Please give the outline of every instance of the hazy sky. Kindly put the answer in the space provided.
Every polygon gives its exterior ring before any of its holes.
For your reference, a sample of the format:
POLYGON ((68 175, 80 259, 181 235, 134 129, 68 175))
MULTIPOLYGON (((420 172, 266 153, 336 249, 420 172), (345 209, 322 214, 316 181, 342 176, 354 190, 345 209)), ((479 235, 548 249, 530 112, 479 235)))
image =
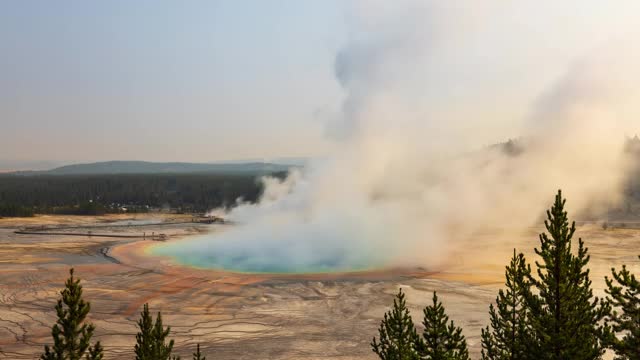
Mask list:
MULTIPOLYGON (((369 9, 382 6, 380 1, 362 1, 355 4, 341 1, 246 1, 124 1, 4 1, 0 3, 0 160, 31 160, 84 161, 122 159, 202 161, 285 156, 313 156, 323 154, 332 146, 326 135, 326 122, 339 110, 345 94, 334 74, 335 55, 370 26, 361 24, 369 9)), ((616 41, 617 36, 636 31, 638 8, 635 1, 564 1, 560 4, 550 1, 453 1, 455 10, 445 26, 469 30, 458 38, 455 30, 440 28, 440 18, 448 16, 448 9, 418 23, 427 35, 436 34, 417 41, 434 41, 434 57, 425 57, 429 86, 422 88, 421 77, 402 91, 420 95, 434 105, 433 113, 444 112, 456 105, 456 116, 470 119, 470 130, 486 118, 525 118, 532 102, 586 52, 616 41)), ((512 126, 502 126, 495 137, 518 136, 518 121, 512 126)), ((399 23, 408 14, 398 10, 399 23)))
POLYGON ((320 108, 340 102, 340 89, 332 74, 333 59, 344 38, 343 11, 331 1, 127 1, 69 2, 7 1, 0 4, 0 117, 0 159, 100 160, 114 159, 185 160, 195 161, 268 156, 293 156, 313 154, 323 150, 322 124, 314 115, 320 108))

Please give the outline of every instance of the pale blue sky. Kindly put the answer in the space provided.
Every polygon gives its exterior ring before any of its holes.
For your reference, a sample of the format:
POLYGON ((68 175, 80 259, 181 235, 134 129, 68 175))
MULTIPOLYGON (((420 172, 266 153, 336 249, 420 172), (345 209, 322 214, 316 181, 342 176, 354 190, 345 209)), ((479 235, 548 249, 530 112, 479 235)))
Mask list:
POLYGON ((8 1, 0 3, 0 140, 0 159, 82 160, 132 159, 201 161, 254 157, 313 155, 323 151, 322 125, 314 115, 317 110, 340 102, 340 89, 333 76, 333 63, 336 51, 344 42, 344 13, 341 5, 333 1, 155 1, 83 1, 8 1))
MULTIPOLYGON (((640 3, 636 0, 596 1, 408 0, 347 0, 105 1, 0 1, 0 160, 98 161, 102 160, 207 161, 254 158, 320 156, 336 147, 326 135, 369 119, 341 119, 340 110, 345 101, 371 119, 368 131, 385 135, 392 133, 444 141, 489 143, 520 135, 538 100, 581 63, 610 52, 612 58, 625 58, 638 49, 640 3), (337 54, 340 58, 346 89, 341 88, 333 71, 337 54), (391 113, 391 121, 378 121, 376 116, 391 113)), ((613 68, 624 78, 634 66, 613 68)))

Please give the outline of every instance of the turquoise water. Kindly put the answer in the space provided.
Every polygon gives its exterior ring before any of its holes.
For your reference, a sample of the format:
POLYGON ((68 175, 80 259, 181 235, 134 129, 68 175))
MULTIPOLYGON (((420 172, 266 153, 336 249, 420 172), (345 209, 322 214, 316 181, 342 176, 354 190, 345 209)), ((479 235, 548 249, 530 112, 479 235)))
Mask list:
POLYGON ((151 254, 170 257, 174 261, 180 264, 197 268, 216 269, 247 273, 296 273, 300 274, 319 273, 353 272, 370 270, 377 267, 373 259, 363 254, 356 256, 351 255, 343 249, 312 248, 305 251, 298 249, 292 251, 291 247, 277 248, 272 248, 249 246, 235 246, 229 241, 217 241, 208 236, 194 238, 154 245, 150 250, 151 254))

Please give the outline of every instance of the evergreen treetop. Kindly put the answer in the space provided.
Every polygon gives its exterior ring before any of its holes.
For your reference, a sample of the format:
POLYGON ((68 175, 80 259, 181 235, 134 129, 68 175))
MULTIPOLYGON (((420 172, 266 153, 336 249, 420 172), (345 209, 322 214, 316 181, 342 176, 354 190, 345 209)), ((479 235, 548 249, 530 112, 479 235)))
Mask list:
POLYGON ((405 294, 400 289, 394 300, 393 308, 385 314, 379 328, 379 341, 374 337, 371 343, 372 350, 383 360, 419 360, 420 358, 416 348, 420 345, 420 339, 418 335, 406 304, 405 294))
POLYGON ((433 304, 424 308, 423 333, 423 340, 420 345, 419 350, 422 359, 435 360, 469 360, 469 355, 466 340, 462 333, 462 329, 455 326, 453 321, 449 322, 449 318, 442 304, 438 299, 436 292, 433 292, 433 304))
POLYGON ((206 357, 201 354, 200 349, 200 344, 197 344, 197 348, 195 353, 193 353, 193 360, 206 360, 206 357))
POLYGON ((55 307, 58 319, 52 328, 52 335, 54 344, 52 348, 45 344, 45 352, 39 357, 43 360, 80 360, 86 353, 86 358, 90 360, 101 360, 103 349, 98 341, 93 348, 90 343, 95 329, 93 324, 84 323, 90 309, 90 303, 84 301, 82 296, 83 292, 79 279, 74 278, 74 269, 70 268, 70 277, 65 281, 65 288, 60 292, 61 296, 55 307))
POLYGON ((527 345, 530 341, 530 333, 527 322, 528 312, 525 302, 524 295, 530 285, 528 280, 531 270, 527 265, 523 253, 517 254, 514 248, 512 260, 505 270, 505 289, 500 289, 496 301, 496 306, 490 305, 490 316, 491 328, 483 329, 481 334, 482 360, 518 360, 527 358, 527 345))
POLYGON ((606 336, 607 327, 600 324, 609 309, 606 302, 593 297, 587 266, 590 257, 582 239, 578 239, 578 247, 576 255, 572 251, 572 240, 576 229, 574 221, 570 226, 565 208, 566 200, 562 198, 562 192, 558 191, 553 206, 547 213, 547 219, 544 224, 548 233, 540 233, 540 249, 534 249, 542 261, 536 261, 537 271, 537 279, 529 274, 529 280, 537 293, 528 291, 525 296, 530 313, 529 318, 535 342, 530 344, 527 351, 532 358, 561 360, 568 359, 577 360, 600 359, 605 350, 601 340, 606 336))
POLYGON ((86 358, 88 360, 102 360, 103 358, 103 351, 104 351, 99 341, 94 345, 94 347, 89 348, 86 358))
POLYGON ((612 278, 605 277, 607 287, 606 292, 610 297, 609 300, 615 309, 620 310, 620 314, 615 310, 608 315, 608 321, 612 326, 613 333, 620 335, 619 337, 611 336, 608 342, 610 346, 616 353, 616 360, 640 360, 640 283, 635 276, 628 271, 624 264, 622 268, 619 272, 612 268, 612 278))
POLYGON ((170 340, 168 344, 165 341, 170 332, 170 327, 164 328, 163 326, 161 313, 158 312, 155 323, 149 311, 148 304, 144 304, 140 319, 138 321, 139 332, 136 336, 136 344, 134 348, 136 356, 135 360, 160 360, 179 359, 179 357, 172 357, 171 354, 174 344, 174 340, 170 340))

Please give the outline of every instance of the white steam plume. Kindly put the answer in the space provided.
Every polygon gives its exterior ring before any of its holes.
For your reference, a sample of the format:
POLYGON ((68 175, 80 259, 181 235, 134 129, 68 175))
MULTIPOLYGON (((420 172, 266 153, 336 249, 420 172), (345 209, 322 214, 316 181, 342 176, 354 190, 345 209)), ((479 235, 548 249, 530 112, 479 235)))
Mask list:
POLYGON ((549 76, 544 68, 530 67, 527 61, 516 64, 523 39, 511 34, 496 35, 501 26, 508 26, 503 2, 463 7, 457 2, 367 2, 362 6, 354 5, 351 38, 335 59, 335 74, 347 94, 338 116, 328 123, 327 132, 336 142, 332 155, 307 167, 303 172, 293 171, 286 180, 265 179, 265 193, 258 205, 242 204, 227 215, 242 224, 219 235, 208 235, 172 248, 180 256, 193 256, 196 265, 229 266, 249 270, 302 271, 363 268, 369 266, 421 266, 434 269, 446 261, 447 251, 459 241, 486 227, 534 225, 558 188, 565 190, 573 214, 596 203, 618 200, 625 167, 623 155, 624 136, 639 113, 638 56, 623 36, 615 38, 626 47, 609 46, 581 53, 545 91, 524 91, 519 98, 508 91, 518 91, 517 81, 505 78, 522 71, 549 76), (516 157, 485 145, 504 140, 507 134, 521 136, 525 152, 516 157), (512 66, 513 72, 499 70, 512 66))

